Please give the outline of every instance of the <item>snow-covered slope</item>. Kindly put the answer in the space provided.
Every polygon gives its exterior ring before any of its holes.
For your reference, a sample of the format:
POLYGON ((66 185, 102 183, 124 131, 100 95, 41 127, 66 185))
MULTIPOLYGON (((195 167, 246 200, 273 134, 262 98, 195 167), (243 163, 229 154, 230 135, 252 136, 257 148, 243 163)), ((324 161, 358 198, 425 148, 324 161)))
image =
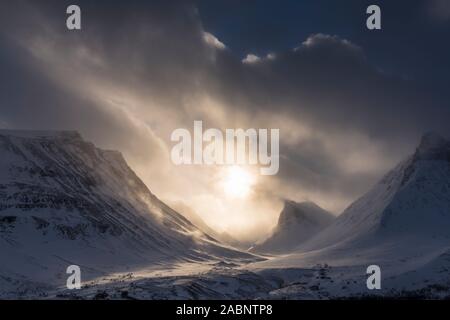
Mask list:
MULTIPOLYGON (((434 134, 425 135, 414 154, 399 164, 366 194, 351 205, 327 227, 297 247, 290 253, 247 265, 232 262, 253 259, 243 253, 222 247, 152 195, 116 153, 99 150, 73 133, 52 133, 14 134, 1 132, 0 140, 0 204, 0 293, 15 291, 8 296, 37 296, 44 291, 49 297, 118 298, 263 298, 322 299, 379 295, 389 297, 450 298, 450 142, 434 134), (38 290, 29 282, 51 278, 62 286, 65 282, 65 266, 78 263, 86 272, 99 276, 77 291, 46 289, 47 281, 38 290), (381 267, 382 290, 368 290, 366 268, 374 264, 381 267), (146 266, 141 269, 135 272, 134 266, 146 266), (170 266, 170 272, 159 271, 170 266), (150 271, 147 266, 157 266, 150 271)), ((286 205, 286 214, 279 218, 284 231, 298 222, 297 206, 286 205)))
POLYGON ((299 247, 294 254, 269 261, 261 264, 265 267, 307 266, 323 263, 338 265, 350 265, 370 263, 380 264, 392 262, 392 267, 403 270, 418 268, 417 262, 425 263, 439 256, 450 248, 450 142, 435 134, 430 133, 423 136, 419 145, 413 155, 403 161, 387 174, 367 193, 348 207, 331 225, 299 247), (409 262, 409 265, 397 262, 402 259, 409 262))
POLYGON ((422 137, 421 141, 414 154, 391 170, 387 175, 365 195, 348 207, 332 225, 306 246, 310 248, 321 248, 341 242, 385 241, 405 237, 441 239, 447 241, 450 237, 450 142, 435 134, 429 133, 422 137))
POLYGON ((117 271, 124 271, 142 266, 153 267, 164 265, 170 262, 203 261, 222 259, 254 259, 250 255, 222 246, 154 196, 129 167, 119 152, 102 150, 87 142, 76 132, 0 131, 0 289, 5 290, 20 288, 20 283, 41 281, 46 284, 65 284, 67 266, 72 264, 81 265, 84 279, 117 271))
POLYGON ((274 253, 285 253, 289 252, 316 234, 329 225, 333 221, 334 216, 314 203, 308 202, 297 203, 293 201, 285 200, 283 209, 280 214, 278 222, 270 237, 261 243, 252 248, 253 252, 274 253))
MULTIPOLYGON (((450 143, 437 135, 426 134, 413 155, 398 165, 365 195, 351 205, 327 227, 290 253, 272 257, 267 260, 236 268, 221 264, 211 272, 179 277, 149 277, 130 279, 128 283, 120 281, 108 281, 94 288, 104 290, 104 296, 121 298, 124 290, 132 297, 158 298, 261 298, 300 299, 321 299, 375 296, 407 298, 450 298, 450 143), (378 265, 381 269, 381 290, 369 290, 366 285, 367 276, 366 271, 369 265, 378 265), (142 290, 142 288, 157 288, 157 290, 142 290)), ((95 297, 97 291, 89 288, 79 293, 82 297, 95 297)))

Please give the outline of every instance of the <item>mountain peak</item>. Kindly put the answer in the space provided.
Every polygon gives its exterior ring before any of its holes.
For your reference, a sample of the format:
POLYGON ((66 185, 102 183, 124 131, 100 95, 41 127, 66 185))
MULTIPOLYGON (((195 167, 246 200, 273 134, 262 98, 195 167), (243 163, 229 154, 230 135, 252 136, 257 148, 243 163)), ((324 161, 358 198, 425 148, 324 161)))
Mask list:
MULTIPOLYGON (((2 263, 0 270, 0 280, 3 271, 15 270, 21 266, 18 276, 21 280, 30 277, 39 283, 60 284, 60 272, 66 270, 68 261, 84 266, 83 277, 87 279, 113 272, 121 272, 139 266, 185 260, 194 261, 216 260, 219 256, 227 259, 260 259, 212 241, 201 230, 157 198, 127 164, 120 152, 100 149, 90 142, 83 140, 78 133, 70 131, 26 131, 0 130, 0 259, 2 263), (26 261, 34 261, 31 265, 26 261)), ((0 288, 4 282, 0 281, 0 288)))
POLYGON ((430 131, 426 133, 422 136, 419 148, 424 148, 426 149, 432 147, 437 147, 446 145, 448 142, 445 138, 438 134, 438 133, 430 131))
POLYGON ((314 203, 309 201, 299 203, 289 200, 284 200, 284 206, 279 217, 278 223, 271 236, 261 243, 256 245, 252 250, 259 252, 269 252, 271 253, 288 252, 313 236, 330 224, 334 220, 334 216, 314 203))
POLYGON ((285 225, 289 225, 294 222, 302 220, 311 220, 313 221, 320 220, 321 222, 329 219, 331 215, 313 202, 309 201, 300 202, 300 203, 290 200, 285 199, 284 203, 284 207, 280 214, 278 222, 279 226, 285 225))
POLYGON ((421 139, 420 143, 416 151, 416 158, 423 160, 446 160, 450 159, 450 142, 440 135, 434 132, 428 132, 423 135, 421 139))

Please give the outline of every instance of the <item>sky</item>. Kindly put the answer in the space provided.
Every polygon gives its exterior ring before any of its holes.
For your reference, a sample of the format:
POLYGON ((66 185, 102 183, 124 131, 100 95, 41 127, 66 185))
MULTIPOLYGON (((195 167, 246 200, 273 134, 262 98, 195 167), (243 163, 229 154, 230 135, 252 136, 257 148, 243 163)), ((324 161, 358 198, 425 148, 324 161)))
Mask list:
POLYGON ((445 0, 382 1, 348 0, 344 1, 306 0, 256 1, 212 0, 190 1, 67 1, 63 0, 19 1, 4 0, 0 4, 0 128, 17 129, 76 130, 99 147, 121 151, 130 165, 158 197, 177 208, 188 208, 199 215, 216 230, 228 232, 240 239, 251 241, 266 236, 276 222, 284 200, 312 201, 337 215, 348 205, 364 193, 398 162, 413 152, 423 132, 435 131, 449 137, 450 29, 450 2, 445 0), (235 197, 228 182, 235 172, 224 166, 175 166, 171 160, 171 133, 178 128, 192 129, 195 120, 202 120, 206 128, 280 128, 280 170, 276 176, 259 176, 254 168, 245 168, 249 187, 244 197, 235 197), (66 7, 72 4, 80 5, 82 15, 82 30, 70 31, 66 28, 66 7), (366 29, 366 7, 371 4, 379 4, 382 14, 382 30, 366 29))

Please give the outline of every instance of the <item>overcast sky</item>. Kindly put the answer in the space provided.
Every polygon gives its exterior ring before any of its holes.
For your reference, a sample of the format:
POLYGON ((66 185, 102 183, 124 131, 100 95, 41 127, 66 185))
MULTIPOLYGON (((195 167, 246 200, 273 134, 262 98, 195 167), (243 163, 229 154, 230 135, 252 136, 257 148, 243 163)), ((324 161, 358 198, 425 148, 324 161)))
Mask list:
POLYGON ((276 221, 284 198, 313 201, 336 214, 369 189, 388 170, 413 151, 423 133, 432 130, 449 137, 450 29, 450 0, 411 1, 327 1, 323 0, 267 1, 61 1, 29 1, 3 0, 0 4, 0 127, 12 129, 74 129, 101 147, 122 151, 129 163, 156 195, 170 203, 183 203, 198 213, 213 227, 231 232, 238 237, 257 238, 265 235, 276 221), (280 172, 272 177, 258 177, 248 199, 227 199, 219 186, 223 170, 219 167, 175 167, 170 160, 170 133, 177 128, 192 128, 194 120, 203 120, 205 128, 280 128, 280 172), (366 7, 376 2, 382 8, 382 31, 369 31, 366 27, 366 7), (67 6, 76 3, 82 8, 82 31, 68 31, 65 27, 67 6))

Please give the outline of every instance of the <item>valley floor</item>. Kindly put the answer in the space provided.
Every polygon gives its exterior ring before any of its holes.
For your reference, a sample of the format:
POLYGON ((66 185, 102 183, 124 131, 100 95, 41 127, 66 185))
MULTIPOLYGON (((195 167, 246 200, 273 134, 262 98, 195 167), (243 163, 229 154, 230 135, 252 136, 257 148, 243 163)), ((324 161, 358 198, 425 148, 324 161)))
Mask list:
POLYGON ((192 263, 173 265, 167 268, 157 270, 153 269, 110 275, 86 282, 81 290, 30 288, 21 298, 62 299, 309 299, 390 299, 395 298, 408 299, 450 299, 450 250, 425 257, 418 265, 417 259, 409 260, 403 257, 396 260, 384 261, 381 267, 384 273, 381 290, 369 290, 366 285, 367 277, 365 264, 333 266, 326 264, 319 264, 307 267, 274 267, 288 257, 273 257, 264 262, 240 265, 229 262, 192 263))

